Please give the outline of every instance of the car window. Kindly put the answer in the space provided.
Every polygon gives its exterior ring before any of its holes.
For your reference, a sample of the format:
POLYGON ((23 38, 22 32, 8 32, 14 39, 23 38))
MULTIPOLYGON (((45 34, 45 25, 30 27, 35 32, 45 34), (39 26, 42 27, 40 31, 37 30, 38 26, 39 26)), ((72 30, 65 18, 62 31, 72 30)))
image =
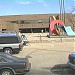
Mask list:
POLYGON ((2 57, 0 57, 0 62, 8 62, 2 57))
POLYGON ((0 37, 0 44, 8 44, 15 43, 19 43, 18 38, 18 37, 11 36, 9 37, 0 37))

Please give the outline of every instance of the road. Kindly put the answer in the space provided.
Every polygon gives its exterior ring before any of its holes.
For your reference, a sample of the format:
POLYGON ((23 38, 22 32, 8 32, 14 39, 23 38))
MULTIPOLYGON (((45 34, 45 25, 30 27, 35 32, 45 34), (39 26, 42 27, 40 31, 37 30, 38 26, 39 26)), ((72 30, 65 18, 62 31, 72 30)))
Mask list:
POLYGON ((32 70, 28 73, 24 75, 75 75, 75 71, 71 69, 68 67, 63 67, 57 66, 59 67, 52 67, 54 68, 47 70, 49 71, 43 70, 32 70))
POLYGON ((68 67, 67 63, 68 59, 68 56, 69 54, 74 52, 75 50, 75 42, 74 42, 75 40, 71 38, 63 38, 63 42, 62 40, 61 42, 59 38, 50 38, 43 36, 43 33, 40 39, 39 35, 40 36, 39 34, 35 35, 34 35, 30 34, 32 35, 27 35, 27 36, 29 40, 29 41, 28 45, 24 46, 23 51, 22 51, 18 54, 16 55, 19 57, 27 57, 31 63, 32 66, 31 67, 30 73, 29 71, 27 74, 24 75, 75 75, 74 69, 73 71, 72 69, 68 67))
MULTIPOLYGON (((63 43, 58 43, 59 46, 58 47, 56 43, 50 43, 52 44, 48 43, 47 44, 45 43, 40 44, 42 43, 29 43, 26 47, 25 45, 23 51, 18 55, 20 56, 21 54, 21 57, 27 57, 31 63, 32 67, 31 65, 31 71, 28 73, 24 75, 74 75, 75 74, 73 70, 72 69, 68 67, 67 63, 68 59, 68 55, 74 51, 71 50, 75 49, 71 46, 69 46, 69 43, 65 43, 61 44, 63 43), (68 46, 66 46, 62 45, 64 44, 68 46)), ((70 44, 72 44, 71 42, 70 44)))
POLYGON ((30 72, 25 75, 75 75, 75 71, 68 67, 67 63, 68 57, 69 52, 63 52, 53 51, 55 52, 51 51, 46 51, 48 50, 44 51, 38 51, 40 50, 33 52, 32 53, 31 55, 30 53, 30 58, 29 59, 32 63, 32 67, 30 72))

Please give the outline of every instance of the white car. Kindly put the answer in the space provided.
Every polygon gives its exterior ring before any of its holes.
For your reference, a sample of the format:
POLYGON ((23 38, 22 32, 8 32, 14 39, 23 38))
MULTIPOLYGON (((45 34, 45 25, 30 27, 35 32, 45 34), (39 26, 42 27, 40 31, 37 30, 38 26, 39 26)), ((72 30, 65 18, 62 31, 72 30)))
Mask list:
POLYGON ((21 38, 24 46, 25 45, 29 42, 28 41, 25 35, 21 35, 21 38))

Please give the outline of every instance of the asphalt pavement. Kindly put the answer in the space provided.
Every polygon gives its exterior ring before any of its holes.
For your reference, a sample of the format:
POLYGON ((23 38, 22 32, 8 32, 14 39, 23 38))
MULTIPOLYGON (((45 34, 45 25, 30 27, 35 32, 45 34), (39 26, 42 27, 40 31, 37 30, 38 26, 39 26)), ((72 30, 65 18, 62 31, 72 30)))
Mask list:
POLYGON ((31 63, 31 68, 30 72, 29 72, 26 74, 24 75, 75 75, 75 71, 73 69, 69 68, 68 64, 67 66, 68 56, 69 54, 74 52, 75 50, 75 39, 71 37, 70 39, 70 37, 64 38, 60 39, 62 38, 57 38, 53 37, 55 38, 50 38, 46 37, 46 34, 39 34, 40 33, 36 34, 26 34, 27 38, 28 38, 29 42, 26 46, 24 46, 23 50, 18 54, 15 56, 22 57, 27 57, 31 63), (41 38, 40 36, 41 35, 41 38))

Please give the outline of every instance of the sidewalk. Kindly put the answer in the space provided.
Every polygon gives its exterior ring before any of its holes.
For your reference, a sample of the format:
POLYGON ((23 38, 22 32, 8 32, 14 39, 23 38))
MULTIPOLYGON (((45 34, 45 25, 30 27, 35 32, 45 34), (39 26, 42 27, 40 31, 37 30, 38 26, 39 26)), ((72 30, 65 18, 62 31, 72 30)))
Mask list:
POLYGON ((42 33, 44 34, 40 33, 27 33, 25 34, 30 43, 37 43, 41 42, 45 43, 56 42, 74 42, 75 40, 74 38, 75 38, 75 37, 69 37, 67 36, 68 37, 62 36, 64 37, 58 36, 52 36, 49 38, 47 37, 48 33, 42 33))

